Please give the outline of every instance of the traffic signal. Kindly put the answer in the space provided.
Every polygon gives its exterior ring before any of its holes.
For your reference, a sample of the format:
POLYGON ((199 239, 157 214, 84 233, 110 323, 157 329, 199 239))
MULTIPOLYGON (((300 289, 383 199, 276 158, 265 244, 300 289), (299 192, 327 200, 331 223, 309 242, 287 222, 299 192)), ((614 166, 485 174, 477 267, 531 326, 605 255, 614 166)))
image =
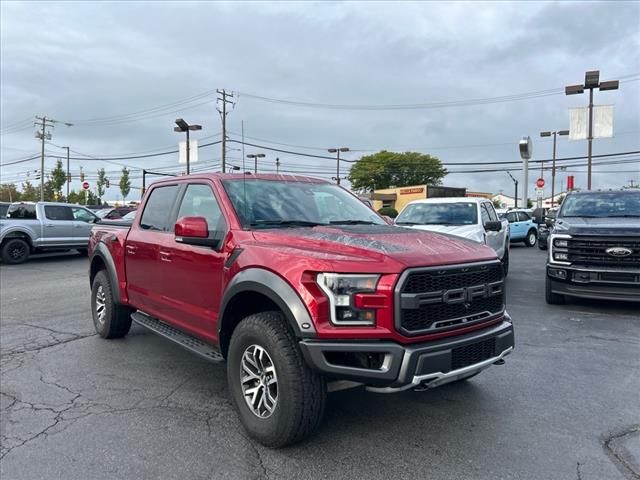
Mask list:
POLYGON ((81 171, 80 174, 80 181, 83 182, 85 181, 85 176, 84 172, 81 171))
POLYGON ((110 183, 109 179, 106 179, 106 188, 109 188, 110 187, 110 183))

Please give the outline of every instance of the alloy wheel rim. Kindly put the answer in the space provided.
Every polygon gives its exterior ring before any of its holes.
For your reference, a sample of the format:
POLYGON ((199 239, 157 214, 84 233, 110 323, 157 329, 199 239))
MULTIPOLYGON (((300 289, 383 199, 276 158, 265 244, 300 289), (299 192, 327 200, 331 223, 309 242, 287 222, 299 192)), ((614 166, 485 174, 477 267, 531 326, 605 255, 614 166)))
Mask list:
POLYGON ((101 284, 97 289, 96 296, 96 312, 98 320, 100 324, 104 324, 106 316, 106 298, 104 290, 101 284))
POLYGON ((26 253, 26 249, 24 245, 20 244, 13 246, 13 247, 10 252, 11 257, 16 260, 22 258, 25 254, 26 253))
POLYGON ((260 418, 267 418, 272 415, 276 407, 278 399, 278 387, 277 376, 274 363, 268 353, 263 347, 254 344, 246 348, 241 359, 240 372, 240 378, 243 396, 247 405, 253 414, 260 418))

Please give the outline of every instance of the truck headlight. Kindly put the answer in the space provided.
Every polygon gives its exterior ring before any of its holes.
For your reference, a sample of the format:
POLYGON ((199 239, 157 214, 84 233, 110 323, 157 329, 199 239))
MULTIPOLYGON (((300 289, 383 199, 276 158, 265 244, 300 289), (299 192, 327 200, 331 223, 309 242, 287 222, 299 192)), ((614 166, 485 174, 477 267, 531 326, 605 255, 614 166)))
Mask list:
POLYGON ((375 325, 376 317, 376 309, 367 307, 376 306, 378 298, 375 294, 380 275, 376 274, 353 274, 319 273, 317 277, 317 284, 326 295, 330 304, 331 321, 335 325, 353 326, 360 325, 375 325))
POLYGON ((571 236, 566 234, 552 234, 549 239, 548 243, 549 247, 549 261, 552 263, 570 264, 570 259, 568 249, 571 236))

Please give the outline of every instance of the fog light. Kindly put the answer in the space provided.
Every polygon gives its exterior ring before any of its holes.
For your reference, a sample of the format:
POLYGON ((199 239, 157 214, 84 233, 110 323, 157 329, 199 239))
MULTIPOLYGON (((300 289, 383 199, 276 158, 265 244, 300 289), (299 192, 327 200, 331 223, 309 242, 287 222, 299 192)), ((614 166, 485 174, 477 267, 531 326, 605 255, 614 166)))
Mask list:
POLYGON ((548 275, 552 277, 564 280, 567 278, 567 273, 565 270, 561 269, 549 268, 548 271, 548 275))
POLYGON ((564 252, 554 252, 553 254, 554 260, 566 261, 570 260, 569 259, 568 253, 564 252))

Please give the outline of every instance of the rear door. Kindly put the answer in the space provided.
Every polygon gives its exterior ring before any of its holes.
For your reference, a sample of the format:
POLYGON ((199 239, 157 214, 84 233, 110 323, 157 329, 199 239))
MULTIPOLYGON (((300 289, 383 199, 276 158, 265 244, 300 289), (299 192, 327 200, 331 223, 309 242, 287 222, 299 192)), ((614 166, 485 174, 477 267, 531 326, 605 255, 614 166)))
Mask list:
POLYGON ((506 218, 509 222, 510 234, 512 240, 519 240, 524 238, 523 226, 518 217, 518 213, 512 211, 505 214, 506 218))
POLYGON ((147 313, 161 319, 168 318, 164 307, 168 300, 162 296, 173 283, 164 264, 160 259, 160 247, 173 237, 171 221, 175 207, 179 188, 178 184, 158 186, 152 189, 140 214, 135 220, 126 240, 125 251, 125 264, 129 297, 132 305, 147 313))
MULTIPOLYGON (((163 237, 159 253, 165 279, 160 294, 164 302, 164 309, 171 323, 200 337, 213 342, 217 340, 217 323, 222 291, 223 270, 226 257, 222 250, 224 242, 220 242, 220 247, 216 250, 210 247, 183 244, 175 241, 175 236, 171 234, 163 237)), ((223 238, 227 227, 212 185, 203 181, 203 183, 189 183, 181 193, 180 205, 175 218, 190 216, 204 217, 208 223, 210 237, 223 238)))
POLYGON ((72 211, 70 206, 62 205, 43 205, 45 219, 43 219, 43 240, 41 246, 46 247, 70 247, 74 245, 74 220, 72 211))

